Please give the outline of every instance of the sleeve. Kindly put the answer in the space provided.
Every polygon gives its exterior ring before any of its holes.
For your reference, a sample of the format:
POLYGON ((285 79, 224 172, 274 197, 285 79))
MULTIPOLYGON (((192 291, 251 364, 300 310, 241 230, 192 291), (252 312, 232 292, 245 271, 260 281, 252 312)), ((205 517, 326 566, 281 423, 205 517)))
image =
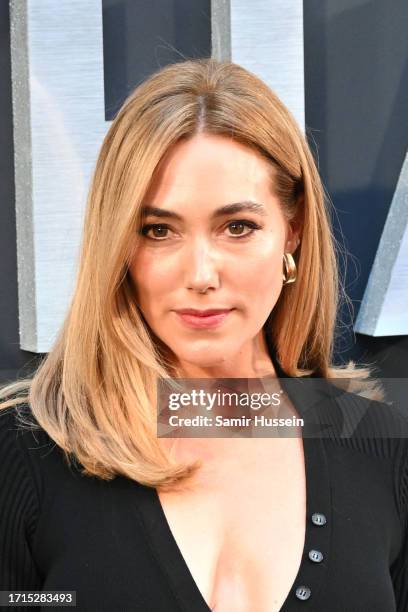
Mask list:
POLYGON ((16 420, 16 411, 15 407, 0 409, 0 590, 41 590, 41 579, 31 554, 30 544, 35 531, 39 512, 39 502, 36 487, 31 474, 31 467, 28 461, 28 453, 24 445, 23 437, 27 434, 19 429, 16 420))
POLYGON ((404 439, 398 471, 399 479, 399 487, 398 502, 401 521, 403 529, 403 537, 400 552, 391 569, 391 574, 394 586, 397 612, 408 612, 408 439, 404 439))

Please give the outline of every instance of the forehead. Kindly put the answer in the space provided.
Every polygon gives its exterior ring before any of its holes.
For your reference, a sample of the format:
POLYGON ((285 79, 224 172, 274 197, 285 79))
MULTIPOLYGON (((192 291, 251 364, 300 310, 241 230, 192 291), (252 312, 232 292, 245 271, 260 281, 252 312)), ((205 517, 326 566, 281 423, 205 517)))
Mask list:
POLYGON ((227 137, 216 135, 199 134, 187 140, 178 141, 164 156, 154 174, 150 188, 145 198, 145 202, 152 205, 179 207, 192 202, 207 207, 217 207, 227 203, 249 200, 263 200, 271 194, 273 168, 260 153, 227 137))

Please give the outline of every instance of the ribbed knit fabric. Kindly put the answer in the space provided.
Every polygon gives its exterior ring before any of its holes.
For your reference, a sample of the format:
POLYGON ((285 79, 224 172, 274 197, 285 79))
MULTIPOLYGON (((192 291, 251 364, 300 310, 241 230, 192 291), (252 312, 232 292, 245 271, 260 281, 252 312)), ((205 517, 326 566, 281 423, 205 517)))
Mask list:
MULTIPOLYGON (((0 590, 77 590, 77 611, 102 612, 177 612, 206 612, 210 610, 193 579, 172 535, 155 490, 119 476, 108 482, 82 475, 77 469, 68 467, 61 450, 43 430, 25 432, 19 425, 15 407, 0 411, 0 590)), ((281 610, 285 612, 297 610, 320 612, 408 612, 408 460, 408 418, 396 409, 355 395, 334 392, 307 406, 303 387, 298 395, 288 387, 288 392, 312 429, 324 424, 325 436, 304 439, 307 486, 307 523, 304 553, 297 577, 281 610), (319 550, 324 557, 319 563, 310 559, 310 550, 319 550), (316 512, 324 515, 327 523, 317 526, 312 520, 316 512), (310 592, 307 599, 299 599, 299 587, 307 587, 310 592)), ((26 406, 21 411, 30 416, 30 408, 26 406)))

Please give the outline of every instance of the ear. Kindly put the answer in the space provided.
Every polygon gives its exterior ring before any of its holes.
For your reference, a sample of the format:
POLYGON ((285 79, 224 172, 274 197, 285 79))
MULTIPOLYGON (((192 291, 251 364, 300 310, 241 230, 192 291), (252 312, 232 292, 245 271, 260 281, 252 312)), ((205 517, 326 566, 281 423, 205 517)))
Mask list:
POLYGON ((299 246, 301 238, 301 226, 300 222, 295 221, 288 222, 287 227, 286 233, 285 248, 285 253, 289 253, 293 254, 299 246))
POLYGON ((301 242, 303 225, 304 203, 304 194, 302 193, 297 197, 296 212, 292 220, 287 222, 286 230, 285 247, 285 252, 293 254, 296 250, 301 242))

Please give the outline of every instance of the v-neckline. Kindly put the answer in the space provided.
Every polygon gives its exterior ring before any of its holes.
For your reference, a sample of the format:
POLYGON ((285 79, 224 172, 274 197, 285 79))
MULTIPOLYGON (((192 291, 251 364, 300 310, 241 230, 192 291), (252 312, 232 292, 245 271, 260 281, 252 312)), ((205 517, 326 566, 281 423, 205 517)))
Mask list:
MULTIPOLYGON (((302 436, 305 468, 306 490, 306 520, 304 545, 300 564, 297 574, 281 607, 280 612, 298 611, 300 607, 315 610, 318 603, 318 595, 326 574, 330 556, 330 546, 332 526, 331 497, 329 470, 322 437, 302 436), (317 524, 311 519, 314 514, 324 515, 326 521, 322 524, 317 524), (323 556, 321 562, 316 562, 314 551, 320 552, 323 556)), ((154 555, 168 581, 181 610, 188 612, 212 612, 194 579, 172 532, 163 508, 156 488, 142 486, 138 506, 154 555)), ((307 403, 305 399, 305 389, 295 383, 299 380, 285 374, 277 360, 275 355, 271 355, 277 375, 289 397, 307 425, 314 423, 308 420, 307 403), (282 382, 284 378, 288 378, 289 385, 282 382)), ((312 397, 312 404, 316 399, 313 388, 309 385, 312 397)))

